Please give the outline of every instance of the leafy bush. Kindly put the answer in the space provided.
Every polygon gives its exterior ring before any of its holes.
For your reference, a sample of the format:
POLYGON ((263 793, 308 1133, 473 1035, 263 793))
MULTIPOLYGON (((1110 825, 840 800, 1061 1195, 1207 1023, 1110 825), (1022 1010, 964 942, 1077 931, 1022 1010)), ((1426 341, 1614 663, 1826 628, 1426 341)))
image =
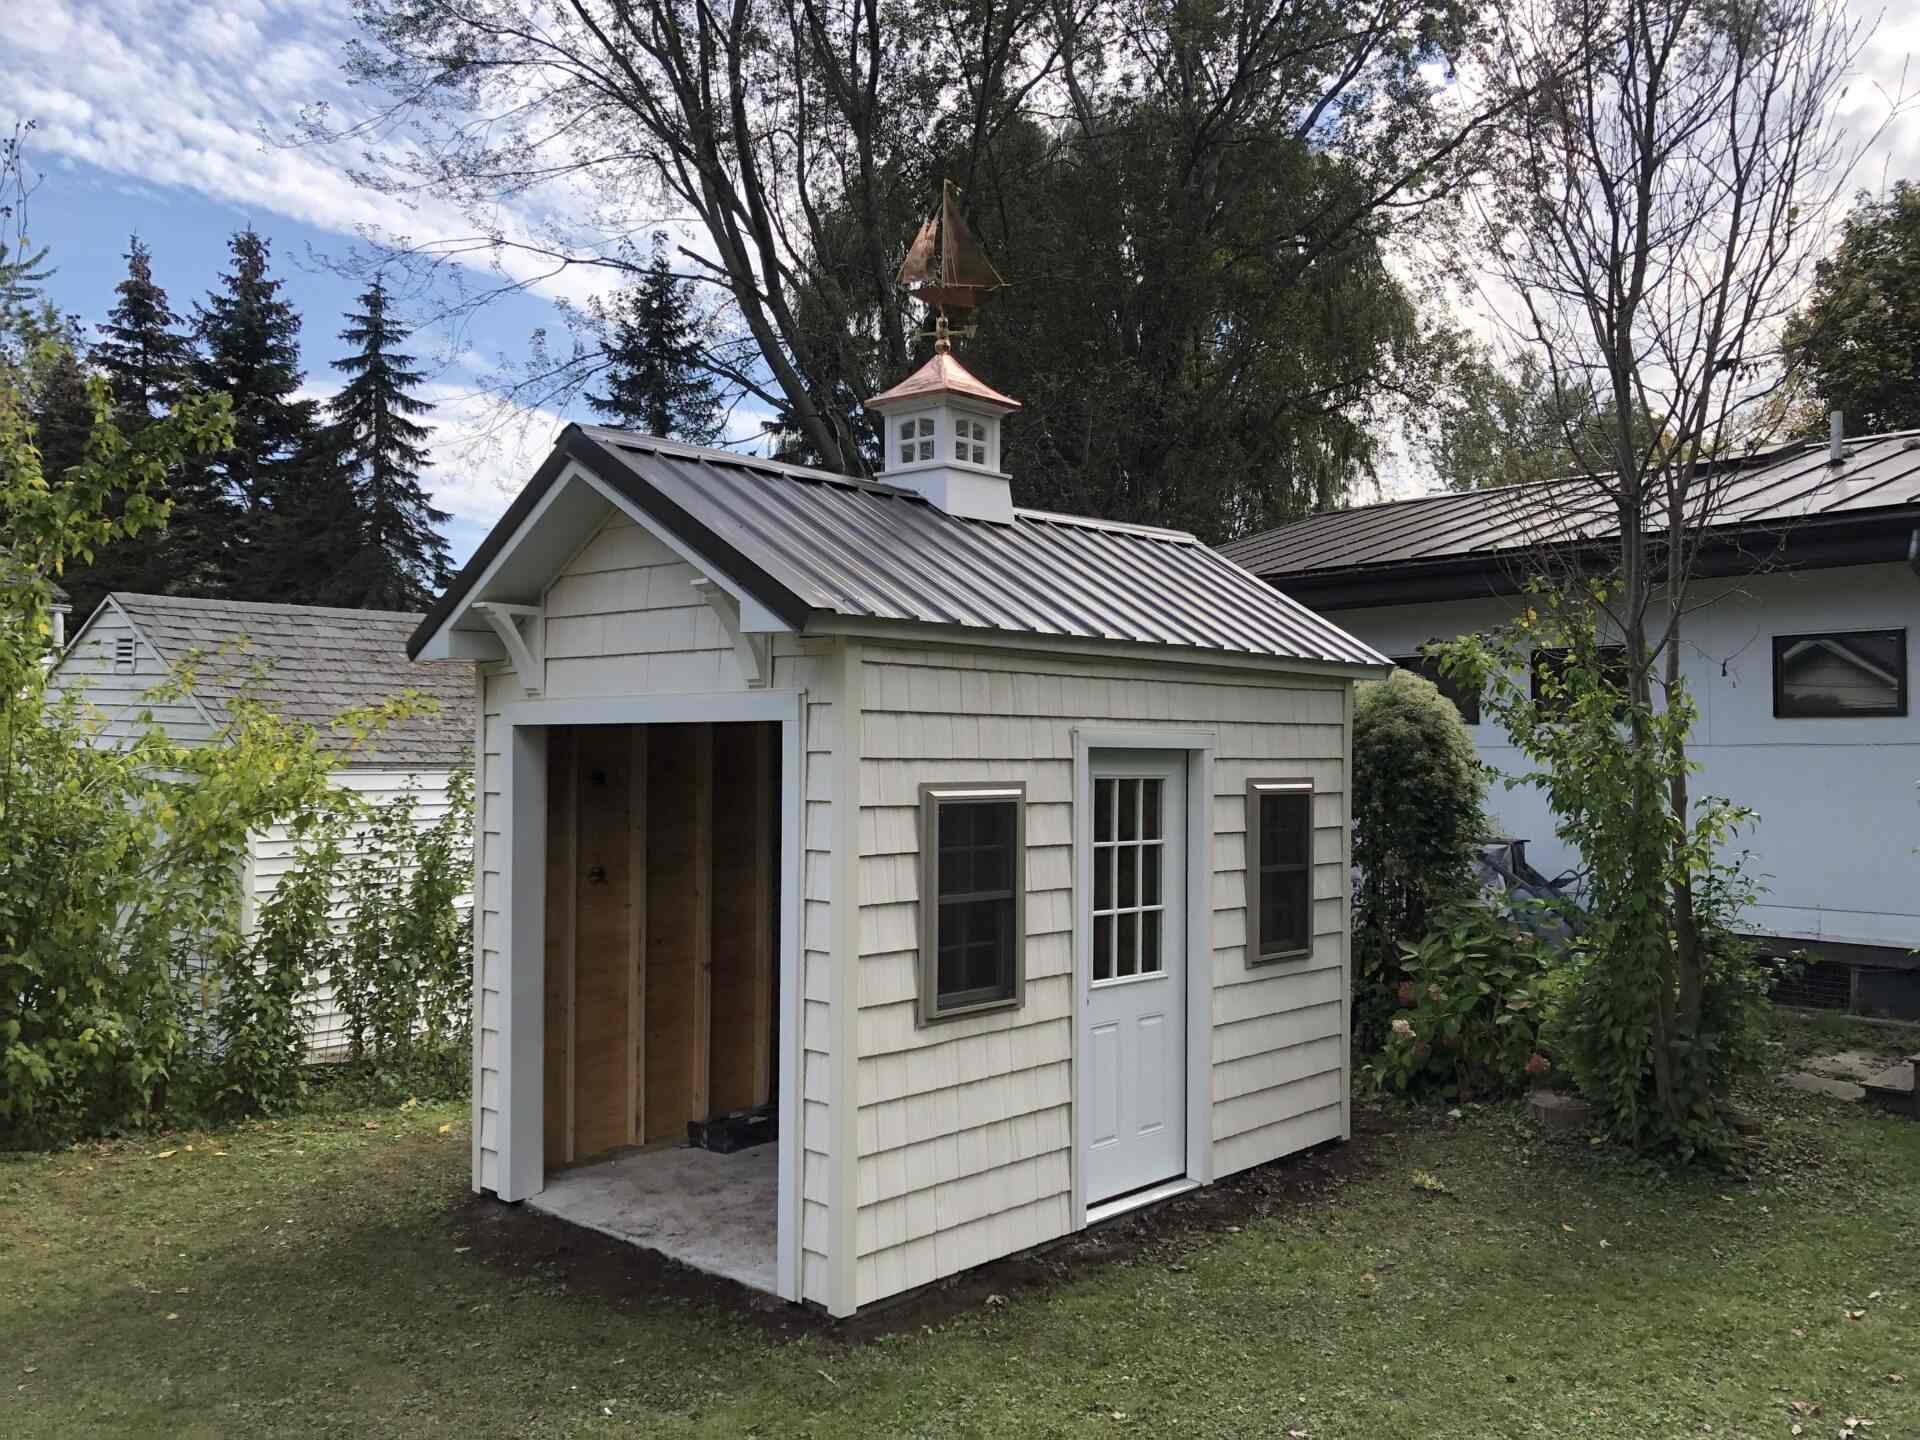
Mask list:
POLYGON ((417 823, 417 793, 407 791, 372 810, 360 826, 363 851, 340 866, 346 906, 345 932, 329 960, 335 998, 346 1018, 350 1058, 375 1094, 460 1088, 469 1067, 472 969, 471 925, 454 903, 472 886, 472 775, 463 768, 449 778, 447 813, 430 827, 417 823))
MULTIPOLYGON (((43 475, 31 414, 36 368, 72 358, 56 332, 38 331, 28 343, 0 347, 0 1144, 31 1143, 173 1119, 285 1109, 302 1094, 300 1000, 325 949, 331 898, 318 873, 292 878, 246 935, 238 880, 250 833, 281 824, 298 835, 318 835, 351 817, 354 798, 329 784, 331 773, 374 728, 413 709, 405 697, 349 718, 349 749, 323 750, 309 728, 288 724, 242 692, 227 703, 228 723, 204 745, 181 746, 149 720, 130 738, 108 745, 80 699, 48 690, 52 583, 67 562, 166 519, 163 479, 190 454, 223 446, 232 432, 225 399, 189 400, 129 438, 112 424, 106 386, 96 376, 86 392, 94 415, 84 462, 55 478, 43 475)), ((445 922, 409 916, 415 927, 445 922)))
POLYGON ((1395 986, 1396 1011, 1372 1071, 1382 1087, 1401 1093, 1437 1094, 1453 1100, 1508 1094, 1552 1069, 1540 1036, 1564 980, 1551 947, 1515 914, 1481 899, 1456 902, 1437 916, 1433 931, 1415 945, 1403 946, 1405 976, 1395 986))
POLYGON ((1485 781, 1470 739, 1454 705, 1430 682, 1407 671, 1397 671, 1385 680, 1359 686, 1353 717, 1353 859, 1357 871, 1353 901, 1356 1031, 1363 1049, 1380 1045, 1402 976, 1401 947, 1426 935, 1430 917, 1471 890, 1473 846, 1488 833, 1483 804, 1485 781))
POLYGON ((1448 674, 1483 690, 1483 704, 1536 769, 1506 783, 1539 785, 1552 805, 1556 834, 1579 850, 1586 872, 1586 921, 1579 940, 1557 1047, 1609 1132, 1627 1144, 1688 1157, 1724 1158, 1738 1142, 1727 1103, 1731 1078, 1757 1059, 1773 976, 1733 934, 1738 915, 1754 894, 1728 847, 1754 812, 1721 798, 1688 796, 1694 765, 1685 749, 1697 710, 1678 676, 1663 679, 1659 705, 1651 699, 1649 675, 1621 661, 1599 631, 1610 595, 1607 581, 1596 581, 1559 593, 1536 585, 1533 602, 1507 630, 1441 646, 1448 674), (1560 652, 1560 661, 1532 671, 1538 693, 1528 683, 1532 652, 1541 646, 1560 652))

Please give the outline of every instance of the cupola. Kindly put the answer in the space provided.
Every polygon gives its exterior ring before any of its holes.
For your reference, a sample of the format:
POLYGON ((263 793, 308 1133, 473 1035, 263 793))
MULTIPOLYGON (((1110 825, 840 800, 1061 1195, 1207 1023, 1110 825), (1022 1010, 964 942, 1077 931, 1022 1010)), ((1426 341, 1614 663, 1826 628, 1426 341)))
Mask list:
POLYGON ((1005 523, 1015 520, 1009 476, 1001 470, 1002 419, 1020 408, 1019 403, 981 382, 952 356, 942 336, 932 359, 912 376, 866 402, 867 408, 883 417, 886 456, 881 478, 919 493, 939 509, 955 517, 1005 523))

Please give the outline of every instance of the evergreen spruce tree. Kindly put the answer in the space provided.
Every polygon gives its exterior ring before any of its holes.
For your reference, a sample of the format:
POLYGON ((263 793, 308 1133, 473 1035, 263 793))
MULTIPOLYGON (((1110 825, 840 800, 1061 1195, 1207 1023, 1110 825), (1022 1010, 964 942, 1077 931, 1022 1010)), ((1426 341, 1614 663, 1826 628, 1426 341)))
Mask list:
POLYGON ((315 559, 314 548, 338 544, 339 537, 302 533, 294 518, 316 502, 309 490, 338 484, 337 467, 319 462, 317 403, 296 397, 303 379, 299 361, 300 315, 280 294, 282 282, 268 275, 269 243, 249 227, 230 239, 233 267, 194 314, 198 346, 191 376, 197 388, 230 396, 235 436, 232 448, 189 465, 188 486, 233 508, 231 526, 210 525, 181 541, 177 587, 183 593, 217 594, 239 599, 313 603, 298 577, 315 559))
POLYGON ((610 366, 606 394, 587 396, 594 408, 617 424, 658 436, 703 445, 714 444, 725 425, 719 394, 702 356, 710 325, 695 303, 691 282, 675 279, 666 257, 664 233, 654 233, 651 260, 638 286, 625 292, 616 303, 607 350, 610 366))
POLYGON ((106 321, 95 327, 101 337, 92 348, 92 363, 108 379, 123 430, 136 429, 173 406, 183 391, 193 360, 191 339, 177 328, 181 319, 171 308, 166 292, 153 279, 149 251, 136 234, 129 239, 126 276, 116 287, 117 300, 106 321))
POLYGON ((377 280, 360 297, 360 308, 349 316, 340 338, 355 348, 333 366, 349 379, 328 405, 334 449, 352 495, 350 511, 354 545, 331 580, 329 603, 381 609, 423 610, 450 579, 450 555, 439 528, 450 516, 433 507, 418 477, 427 460, 429 428, 416 420, 433 407, 410 392, 422 379, 412 356, 399 350, 411 333, 393 319, 383 285, 377 280))
MULTIPOLYGON (((193 359, 192 343, 162 288, 154 281, 149 251, 136 234, 129 240, 126 275, 116 287, 117 299, 105 322, 94 326, 100 337, 91 350, 92 366, 107 379, 121 432, 131 436, 174 406, 186 390, 193 359)), ((152 527, 108 545, 90 563, 70 565, 66 581, 78 614, 85 617, 108 591, 160 592, 192 589, 175 578, 194 573, 195 566, 181 563, 180 556, 200 550, 202 533, 228 534, 236 514, 222 493, 209 494, 190 472, 170 475, 166 491, 174 506, 166 527, 152 527)), ((118 499, 108 502, 117 514, 118 499)))

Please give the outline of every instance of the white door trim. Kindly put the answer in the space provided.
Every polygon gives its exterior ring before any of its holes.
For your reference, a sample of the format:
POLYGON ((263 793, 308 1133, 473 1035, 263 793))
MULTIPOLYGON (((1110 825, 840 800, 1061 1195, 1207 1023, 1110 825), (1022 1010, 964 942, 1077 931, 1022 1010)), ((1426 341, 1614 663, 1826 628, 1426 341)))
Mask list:
POLYGON ((804 788, 804 691, 763 691, 538 701, 504 705, 499 714, 506 729, 497 765, 503 833, 510 846, 501 899, 501 924, 508 943, 506 1005, 501 1024, 504 1057, 499 1102, 500 1200, 517 1201, 540 1192, 544 1183, 543 1084, 546 789, 546 727, 557 725, 770 722, 782 725, 780 1009, 776 1290, 782 1299, 800 1300, 801 1013, 801 943, 804 788))
POLYGON ((1071 1073, 1074 1143, 1071 1155, 1071 1228, 1080 1231, 1089 1223, 1085 1158, 1091 1141, 1089 1106, 1084 1103, 1082 1062, 1090 1047, 1088 1010, 1084 1000, 1091 969, 1092 899, 1092 751, 1099 749, 1183 751, 1187 760, 1186 875, 1187 917, 1186 1180, 1200 1185, 1213 1179, 1211 1129, 1212 992, 1214 959, 1212 940, 1212 828, 1213 764, 1218 738, 1213 730, 1076 727, 1073 733, 1073 1036, 1071 1073))

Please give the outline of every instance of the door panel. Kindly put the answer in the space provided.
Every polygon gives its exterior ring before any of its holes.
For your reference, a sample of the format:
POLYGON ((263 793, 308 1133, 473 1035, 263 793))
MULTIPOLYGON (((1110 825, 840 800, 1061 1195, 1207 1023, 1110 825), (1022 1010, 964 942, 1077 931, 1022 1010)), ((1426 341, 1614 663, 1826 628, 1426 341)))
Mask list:
POLYGON ((1181 1176, 1186 1171, 1186 761, 1182 752, 1095 751, 1092 760, 1092 921, 1086 969, 1079 977, 1088 1011, 1090 1043, 1083 1095, 1090 1111, 1087 1200, 1091 1204, 1181 1176))

